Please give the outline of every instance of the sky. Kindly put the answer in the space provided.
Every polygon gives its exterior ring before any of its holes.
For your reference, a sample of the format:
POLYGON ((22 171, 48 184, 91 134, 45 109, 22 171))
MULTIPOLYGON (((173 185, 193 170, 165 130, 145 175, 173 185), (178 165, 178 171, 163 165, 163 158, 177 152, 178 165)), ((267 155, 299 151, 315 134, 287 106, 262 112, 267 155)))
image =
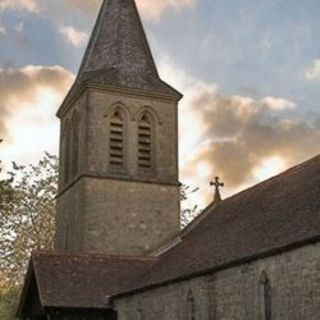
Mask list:
MULTIPOLYGON (((201 190, 190 198, 201 207, 212 200, 213 191, 208 184, 217 175, 226 183, 222 196, 227 197, 283 171, 318 154, 320 149, 320 42, 318 32, 320 28, 320 0, 313 0, 136 0, 159 71, 163 79, 183 93, 184 97, 179 106, 180 180, 201 190)), ((44 151, 56 154, 58 149, 59 124, 55 114, 60 104, 74 80, 102 0, 0 0, 0 137, 5 141, 0 146, 0 155, 6 169, 12 160, 21 163, 34 162, 42 156, 44 151)))

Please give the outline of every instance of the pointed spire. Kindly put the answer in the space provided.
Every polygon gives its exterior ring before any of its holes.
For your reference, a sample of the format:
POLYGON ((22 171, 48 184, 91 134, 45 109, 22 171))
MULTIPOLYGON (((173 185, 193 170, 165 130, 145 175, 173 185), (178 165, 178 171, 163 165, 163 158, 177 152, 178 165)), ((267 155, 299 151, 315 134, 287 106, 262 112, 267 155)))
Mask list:
POLYGON ((161 80, 158 73, 142 24, 136 5, 134 0, 104 0, 85 54, 79 71, 76 83, 80 84, 84 82, 92 84, 104 85, 114 87, 121 87, 133 89, 141 89, 152 93, 166 95, 178 100, 182 97, 180 93, 161 80))
POLYGON ((104 0, 86 52, 80 69, 79 74, 88 71, 107 69, 118 69, 118 71, 150 74, 157 77, 158 75, 157 71, 144 31, 134 0, 104 0))
POLYGON ((128 91, 140 94, 154 95, 175 101, 181 100, 182 96, 178 91, 160 79, 142 24, 135 2, 135 0, 103 0, 101 8, 92 34, 75 82, 58 111, 57 116, 61 117, 64 111, 67 107, 77 96, 80 90, 85 86, 104 88, 109 88, 128 91))

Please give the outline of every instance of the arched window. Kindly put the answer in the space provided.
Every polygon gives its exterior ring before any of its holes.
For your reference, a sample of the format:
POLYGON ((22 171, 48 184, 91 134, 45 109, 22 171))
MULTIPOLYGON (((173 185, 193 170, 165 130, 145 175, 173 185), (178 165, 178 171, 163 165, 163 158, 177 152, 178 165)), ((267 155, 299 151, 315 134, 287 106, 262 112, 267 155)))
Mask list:
POLYGON ((188 294, 187 301, 187 319, 190 320, 195 320, 196 318, 196 311, 195 300, 191 290, 190 290, 188 294))
POLYGON ((120 109, 117 109, 113 114, 110 120, 110 138, 109 163, 111 168, 116 169, 124 169, 126 160, 125 149, 125 133, 126 129, 125 116, 124 112, 120 109))
POLYGON ((139 302, 138 305, 137 310, 138 316, 138 320, 143 320, 143 311, 141 302, 139 302))
POLYGON ((65 237, 64 241, 65 239, 64 247, 65 251, 68 251, 69 249, 69 226, 67 222, 65 232, 65 237))
POLYGON ((70 130, 70 125, 68 119, 65 124, 64 131, 64 152, 63 150, 64 157, 63 155, 64 163, 64 182, 67 183, 69 182, 70 176, 70 130))
POLYGON ((72 138, 72 168, 71 177, 73 178, 78 174, 79 166, 79 134, 80 120, 77 112, 76 111, 73 115, 72 122, 72 133, 73 131, 72 138))
POLYGON ((139 170, 146 171, 151 171, 154 166, 154 152, 155 154, 154 145, 154 122, 152 116, 148 111, 142 114, 138 123, 138 166, 139 170))
POLYGON ((260 298, 261 318, 263 320, 270 320, 272 319, 272 315, 271 294, 271 287, 270 282, 265 272, 264 271, 261 275, 260 280, 260 298))

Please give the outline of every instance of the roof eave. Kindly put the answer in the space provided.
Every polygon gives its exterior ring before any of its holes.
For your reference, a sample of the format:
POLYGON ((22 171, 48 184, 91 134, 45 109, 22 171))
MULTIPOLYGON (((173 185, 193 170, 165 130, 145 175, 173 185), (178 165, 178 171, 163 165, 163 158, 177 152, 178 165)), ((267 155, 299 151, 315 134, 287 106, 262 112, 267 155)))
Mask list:
POLYGON ((184 281, 197 277, 206 276, 206 275, 221 271, 232 268, 261 259, 263 259, 294 250, 298 249, 307 245, 312 245, 316 244, 320 242, 320 235, 318 235, 313 237, 293 243, 275 248, 259 253, 236 259, 220 265, 212 267, 209 267, 200 271, 193 272, 187 273, 185 275, 161 281, 141 287, 137 287, 133 289, 113 295, 110 299, 111 303, 115 300, 120 299, 127 296, 131 296, 140 292, 144 292, 150 290, 184 281))
POLYGON ((30 284, 31 284, 32 278, 35 273, 34 270, 33 261, 32 257, 30 257, 28 267, 27 272, 25 276, 21 294, 20 295, 18 306, 16 314, 16 317, 21 317, 22 315, 26 299, 30 284))
POLYGON ((78 98, 84 91, 86 89, 94 89, 102 91, 108 91, 137 96, 149 97, 158 100, 167 101, 171 101, 177 103, 183 98, 183 95, 172 87, 166 83, 162 81, 162 83, 168 87, 173 94, 167 94, 136 88, 116 86, 105 85, 90 81, 84 81, 78 84, 76 83, 72 86, 57 112, 56 116, 61 119, 63 115, 69 108, 78 98), (79 86, 76 89, 75 86, 77 85, 79 86))

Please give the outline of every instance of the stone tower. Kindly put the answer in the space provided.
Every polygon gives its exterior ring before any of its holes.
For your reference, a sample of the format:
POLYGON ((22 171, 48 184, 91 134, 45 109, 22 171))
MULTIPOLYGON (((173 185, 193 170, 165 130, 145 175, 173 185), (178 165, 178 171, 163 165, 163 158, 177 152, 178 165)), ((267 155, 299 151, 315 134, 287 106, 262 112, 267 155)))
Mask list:
POLYGON ((56 235, 56 247, 57 251, 88 252, 106 254, 144 254, 162 244, 179 231, 179 215, 180 209, 178 175, 178 166, 177 107, 181 94, 165 83, 159 77, 143 28, 134 0, 104 0, 76 80, 57 114, 61 121, 59 193, 57 200, 56 235))

